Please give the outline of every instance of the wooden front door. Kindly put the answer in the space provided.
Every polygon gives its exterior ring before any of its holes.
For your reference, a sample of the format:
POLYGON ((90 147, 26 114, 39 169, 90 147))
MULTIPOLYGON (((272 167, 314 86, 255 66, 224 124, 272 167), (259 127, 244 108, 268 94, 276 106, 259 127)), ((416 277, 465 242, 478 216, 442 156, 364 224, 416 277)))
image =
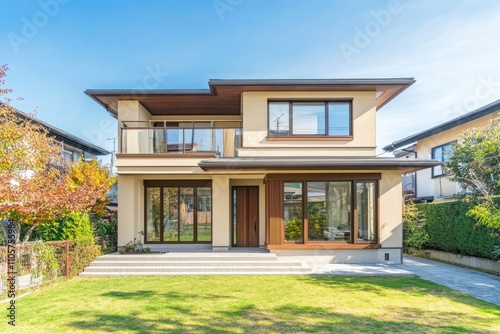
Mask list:
POLYGON ((258 221, 259 213, 259 187, 255 186, 237 186, 233 188, 233 245, 237 247, 259 247, 259 219, 258 221))

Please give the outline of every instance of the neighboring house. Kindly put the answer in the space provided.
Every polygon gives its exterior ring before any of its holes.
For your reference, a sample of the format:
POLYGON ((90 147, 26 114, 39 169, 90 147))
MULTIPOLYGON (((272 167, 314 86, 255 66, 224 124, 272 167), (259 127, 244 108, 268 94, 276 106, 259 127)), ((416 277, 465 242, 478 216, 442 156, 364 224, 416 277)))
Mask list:
MULTIPOLYGON (((397 158, 420 159, 436 159, 443 162, 446 162, 451 151, 452 143, 456 141, 463 132, 469 129, 487 126, 491 120, 499 116, 500 106, 500 99, 492 103, 424 131, 418 133, 394 142, 382 149, 388 152, 392 152, 397 158)), ((422 170, 414 173, 410 173, 403 176, 403 187, 408 191, 413 192, 416 201, 426 201, 441 200, 449 198, 462 191, 457 183, 450 180, 450 176, 444 173, 442 166, 437 166, 430 169, 422 170)))
POLYGON ((53 137, 58 142, 62 144, 62 154, 66 160, 72 162, 76 161, 82 157, 85 159, 91 159, 95 157, 107 155, 112 153, 106 150, 58 128, 18 110, 15 110, 16 115, 20 118, 29 120, 35 123, 39 124, 48 129, 48 136, 53 137))
POLYGON ((144 243, 153 250, 167 250, 171 248, 227 250, 232 247, 261 247, 280 255, 311 256, 325 262, 400 263, 402 256, 401 190, 401 174, 437 165, 436 161, 424 160, 408 162, 398 158, 376 158, 376 111, 415 82, 410 78, 397 79, 275 80, 210 80, 208 90, 86 90, 87 94, 119 120, 119 148, 117 162, 119 209, 118 244, 122 246, 135 238, 144 238, 144 243))

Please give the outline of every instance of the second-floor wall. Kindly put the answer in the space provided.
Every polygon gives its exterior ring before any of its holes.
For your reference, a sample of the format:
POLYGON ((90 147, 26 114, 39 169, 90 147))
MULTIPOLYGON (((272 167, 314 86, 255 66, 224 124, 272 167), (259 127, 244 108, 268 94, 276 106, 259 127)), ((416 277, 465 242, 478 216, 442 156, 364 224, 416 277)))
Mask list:
POLYGON ((243 133, 243 144, 238 153, 240 157, 272 156, 374 156, 376 147, 376 119, 375 92, 297 92, 242 92, 243 133), (342 123, 343 129, 335 134, 334 130, 338 123, 342 123), (337 105, 340 113, 334 114, 337 105), (273 113, 273 107, 278 111, 273 113))
POLYGON ((209 80, 209 89, 190 90, 168 89, 143 91, 131 90, 87 90, 86 94, 100 104, 114 117, 118 118, 118 149, 117 162, 119 169, 128 166, 139 172, 140 166, 155 168, 176 166, 193 167, 202 173, 196 162, 209 158, 237 157, 241 158, 290 157, 374 157, 376 153, 376 112, 416 81, 412 78, 369 79, 275 79, 209 80))
POLYGON ((218 157, 235 156, 246 157, 267 156, 374 156, 376 145, 376 117, 375 92, 243 92, 241 98, 241 114, 236 116, 216 116, 196 115, 192 116, 152 115, 143 107, 139 101, 125 100, 118 101, 119 152, 131 154, 170 153, 215 153, 218 157), (273 103, 285 108, 283 113, 277 116, 282 118, 282 131, 287 134, 276 136, 273 129, 273 120, 276 114, 272 114, 273 103), (339 136, 333 131, 336 122, 343 124, 342 132, 339 136), (334 108, 341 110, 335 114, 334 108))

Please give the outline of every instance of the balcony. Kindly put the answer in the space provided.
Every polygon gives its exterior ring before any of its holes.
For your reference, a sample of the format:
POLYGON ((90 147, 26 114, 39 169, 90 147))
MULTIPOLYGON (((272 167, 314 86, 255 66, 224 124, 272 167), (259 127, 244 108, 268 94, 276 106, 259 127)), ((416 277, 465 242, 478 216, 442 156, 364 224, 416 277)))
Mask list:
MULTIPOLYGON (((124 125, 121 129, 121 140, 120 153, 125 154, 194 154, 212 154, 216 157, 236 157, 238 152, 238 148, 241 147, 242 131, 241 127, 229 127, 236 122, 228 122, 220 127, 212 127, 210 122, 196 123, 176 123, 174 127, 168 125, 173 122, 159 121, 149 121, 143 122, 136 121, 132 122, 123 122, 124 125)), ((220 124, 225 122, 216 122, 220 124)))

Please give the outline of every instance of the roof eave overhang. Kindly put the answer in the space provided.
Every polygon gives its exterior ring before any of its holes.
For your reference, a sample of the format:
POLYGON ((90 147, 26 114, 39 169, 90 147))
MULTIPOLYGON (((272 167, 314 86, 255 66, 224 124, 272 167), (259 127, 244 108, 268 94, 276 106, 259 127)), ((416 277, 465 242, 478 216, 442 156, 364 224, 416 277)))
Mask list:
POLYGON ((232 172, 254 170, 268 171, 277 170, 296 170, 298 171, 307 170, 398 170, 404 174, 441 165, 438 160, 424 160, 394 159, 391 161, 377 161, 380 159, 371 159, 359 161, 354 160, 350 161, 346 160, 340 161, 333 160, 329 161, 303 160, 299 161, 289 160, 283 160, 253 161, 251 160, 245 161, 218 159, 212 159, 208 160, 204 160, 199 163, 199 167, 205 171, 221 171, 232 172))
POLYGON ((357 91, 372 91, 377 92, 376 105, 377 109, 381 108, 405 90, 415 82, 415 78, 388 78, 386 79, 287 79, 269 80, 265 79, 247 80, 208 80, 209 89, 186 90, 158 89, 151 90, 109 89, 91 89, 85 90, 85 94, 91 98, 108 111, 113 117, 117 118, 117 105, 118 100, 135 100, 140 101, 148 96, 163 96, 166 98, 173 96, 189 96, 194 97, 218 96, 219 91, 227 87, 238 88, 243 92, 249 90, 255 91, 255 89, 261 87, 262 91, 273 90, 285 91, 293 87, 298 88, 303 88, 309 91, 334 91, 339 90, 344 91, 348 90, 357 91), (112 100, 112 103, 106 103, 105 100, 112 100))

